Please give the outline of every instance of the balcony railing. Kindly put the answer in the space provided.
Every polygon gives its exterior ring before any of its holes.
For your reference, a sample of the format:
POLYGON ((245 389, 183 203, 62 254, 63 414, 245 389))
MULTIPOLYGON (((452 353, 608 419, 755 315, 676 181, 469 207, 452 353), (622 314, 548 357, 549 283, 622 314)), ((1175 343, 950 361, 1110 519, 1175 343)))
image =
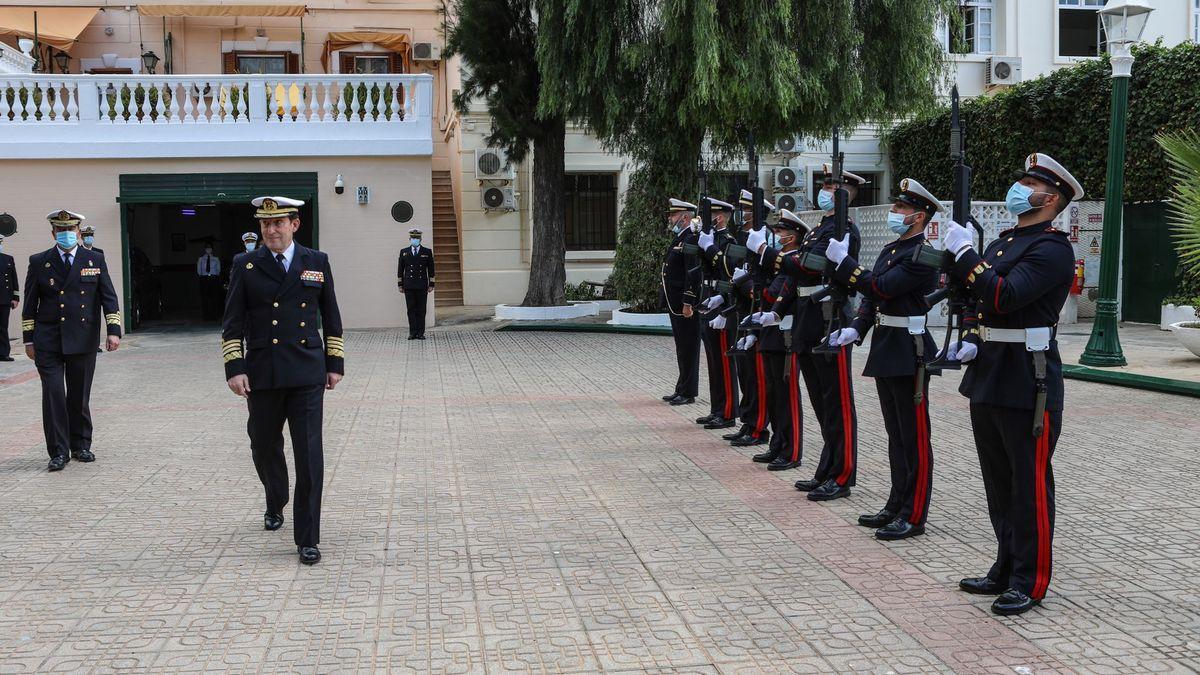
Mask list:
POLYGON ((432 77, 428 75, 332 76, 273 75, 189 76, 104 76, 0 75, 0 156, 37 158, 106 157, 207 157, 276 155, 430 155, 432 151, 432 77))

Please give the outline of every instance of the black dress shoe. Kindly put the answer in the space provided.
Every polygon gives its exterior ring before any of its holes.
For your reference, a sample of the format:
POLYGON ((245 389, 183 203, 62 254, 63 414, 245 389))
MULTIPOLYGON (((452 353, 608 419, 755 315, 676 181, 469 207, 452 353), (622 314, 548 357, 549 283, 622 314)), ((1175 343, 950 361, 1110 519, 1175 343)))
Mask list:
POLYGON ((965 578, 960 580, 958 585, 961 590, 971 594, 982 595, 998 595, 1007 590, 1006 586, 986 576, 982 577, 965 578))
POLYGON ((412 340, 416 340, 418 338, 414 335, 409 335, 411 336, 408 336, 407 340, 412 341, 412 340))
POLYGON ((735 432, 725 434, 721 435, 724 440, 732 441, 736 439, 749 434, 750 429, 745 424, 735 432))
POLYGON ((758 437, 748 434, 731 441, 731 445, 735 447, 749 447, 766 443, 768 439, 765 431, 762 437, 758 437))
POLYGON ((0 362, 12 362, 16 360, 13 357, 9 356, 4 356, 6 357, 0 357, 0 362))
POLYGON ((865 527, 874 528, 881 528, 896 519, 897 514, 882 508, 880 511, 873 515, 864 514, 858 517, 858 524, 865 527))
POLYGON ((660 398, 665 402, 669 402, 673 399, 680 395, 674 392, 667 395, 664 395, 660 398))
POLYGON ((926 532, 924 525, 914 525, 903 519, 897 518, 886 525, 876 530, 875 535, 876 539, 889 541, 906 539, 912 537, 922 535, 926 532))
POLYGON ((68 455, 58 455, 50 459, 48 465, 48 471, 51 472, 61 471, 70 460, 68 455))
POLYGON ((702 425, 707 424, 715 418, 718 417, 715 413, 709 413, 711 414, 702 417, 696 418, 695 423, 702 425))
POLYGON ((321 555, 317 547, 298 546, 299 559, 301 563, 307 565, 312 565, 317 563, 320 559, 321 555))
POLYGON ((95 461, 95 455, 89 450, 71 450, 71 456, 72 458, 85 463, 91 462, 95 461))
POLYGON ((1040 604, 1040 600, 1036 600, 1022 592, 1014 589, 1009 589, 999 596, 992 604, 991 609, 994 614, 1005 616, 1017 615, 1022 614, 1027 611, 1040 604))
POLYGON ((422 335, 418 335, 416 339, 419 340, 425 340, 426 338, 424 334, 420 334, 422 335))
POLYGON ((273 531, 280 529, 284 522, 284 517, 280 514, 269 512, 264 513, 264 530, 273 531))
POLYGON ((851 496, 851 492, 849 487, 839 485, 834 479, 830 479, 809 493, 806 497, 811 501, 828 501, 851 496))
POLYGON ((769 450, 767 452, 759 453, 752 456, 752 461, 758 463, 769 463, 775 460, 779 455, 779 453, 769 450))
POLYGON ((735 426, 737 420, 718 417, 713 417, 708 423, 704 424, 704 428, 709 430, 729 428, 735 426))
POLYGON ((800 467, 801 465, 800 461, 793 462, 781 456, 775 459, 768 464, 767 469, 770 471, 782 471, 800 467))
POLYGON ((815 479, 810 479, 806 480, 800 480, 795 482, 794 486, 796 490, 803 492, 811 492, 820 486, 820 483, 815 479))
POLYGON ((694 397, 690 397, 678 395, 670 401, 668 402, 673 406, 686 405, 692 404, 696 401, 694 397))

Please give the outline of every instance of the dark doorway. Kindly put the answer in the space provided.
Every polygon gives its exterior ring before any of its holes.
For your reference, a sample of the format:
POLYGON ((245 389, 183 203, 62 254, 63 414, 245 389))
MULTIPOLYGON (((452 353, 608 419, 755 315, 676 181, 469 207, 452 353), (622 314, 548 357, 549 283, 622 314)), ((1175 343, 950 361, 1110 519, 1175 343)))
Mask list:
POLYGON ((1171 239, 1166 203, 1127 204, 1123 210, 1122 302, 1122 317, 1123 321, 1158 324, 1160 320, 1162 300, 1173 293, 1176 284, 1177 268, 1177 255, 1171 239))

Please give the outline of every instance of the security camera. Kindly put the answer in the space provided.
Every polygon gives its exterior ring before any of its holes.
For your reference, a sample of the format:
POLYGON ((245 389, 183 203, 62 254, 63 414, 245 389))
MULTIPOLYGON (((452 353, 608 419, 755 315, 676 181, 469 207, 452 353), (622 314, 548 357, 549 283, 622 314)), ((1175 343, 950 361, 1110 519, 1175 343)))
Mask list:
POLYGON ((341 174, 338 174, 335 180, 334 186, 336 194, 343 194, 345 189, 343 177, 341 174))

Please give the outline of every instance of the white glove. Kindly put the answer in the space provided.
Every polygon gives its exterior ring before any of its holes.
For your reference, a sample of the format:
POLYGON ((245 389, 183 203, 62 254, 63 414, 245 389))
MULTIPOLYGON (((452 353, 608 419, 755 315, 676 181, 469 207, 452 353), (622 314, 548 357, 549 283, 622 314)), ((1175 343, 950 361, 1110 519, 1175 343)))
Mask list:
POLYGON ((838 347, 844 346, 858 341, 860 336, 858 331, 852 327, 847 327, 831 333, 828 337, 828 344, 838 347))
POLYGON ((716 309, 722 305, 724 301, 724 297, 721 295, 715 295, 704 302, 704 307, 706 311, 711 311, 716 309))
POLYGON ((975 344, 968 342, 961 342, 957 344, 955 352, 951 357, 963 363, 967 363, 977 357, 978 349, 975 344))
POLYGON ((957 259, 966 249, 973 248, 971 231, 951 219, 944 223, 944 241, 945 249, 952 252, 957 259))
POLYGON ((738 348, 742 350, 748 350, 752 348, 758 339, 753 335, 747 335, 738 341, 738 348))
POLYGON ((846 233, 842 240, 838 241, 831 238, 826 248, 825 257, 835 265, 839 265, 848 255, 850 239, 850 234, 846 233))
POLYGON ((768 229, 763 227, 758 230, 751 230, 747 238, 746 248, 750 251, 756 253, 761 253, 761 249, 766 245, 768 229))
POLYGON ((693 217, 689 223, 689 227, 693 233, 700 233, 702 226, 702 220, 698 217, 693 217))
POLYGON ((724 330, 726 326, 726 319, 723 315, 719 315, 710 321, 709 320, 709 325, 712 329, 717 330, 724 330))
POLYGON ((711 231, 709 232, 701 232, 698 238, 697 244, 701 250, 706 250, 715 243, 715 234, 711 231))
POLYGON ((744 265, 735 269, 732 276, 732 281, 737 282, 741 278, 747 275, 748 271, 745 269, 746 265, 744 265))
POLYGON ((756 314, 758 321, 762 327, 767 327, 779 325, 782 318, 772 311, 773 312, 764 312, 756 314))

